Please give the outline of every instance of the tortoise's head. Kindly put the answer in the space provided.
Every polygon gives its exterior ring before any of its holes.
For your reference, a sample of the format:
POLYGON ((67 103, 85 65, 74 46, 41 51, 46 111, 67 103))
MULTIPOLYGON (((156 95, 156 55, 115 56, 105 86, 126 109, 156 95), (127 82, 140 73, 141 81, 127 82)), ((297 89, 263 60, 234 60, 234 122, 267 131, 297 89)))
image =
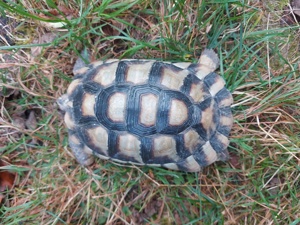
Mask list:
POLYGON ((65 94, 63 95, 56 100, 58 101, 56 101, 60 109, 64 112, 66 112, 66 110, 67 110, 69 106, 68 105, 69 99, 67 94, 65 94))
POLYGON ((76 75, 77 75, 83 72, 83 73, 86 72, 88 64, 90 64, 91 59, 90 52, 85 48, 86 49, 82 50, 80 55, 77 59, 74 65, 73 70, 73 74, 76 75))

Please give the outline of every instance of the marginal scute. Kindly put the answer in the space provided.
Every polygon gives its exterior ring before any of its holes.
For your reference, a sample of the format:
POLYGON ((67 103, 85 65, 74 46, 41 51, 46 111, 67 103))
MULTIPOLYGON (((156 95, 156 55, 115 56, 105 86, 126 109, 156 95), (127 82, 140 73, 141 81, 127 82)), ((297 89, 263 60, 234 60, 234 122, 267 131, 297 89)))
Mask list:
POLYGON ((192 63, 186 62, 176 62, 178 63, 173 63, 173 65, 182 69, 184 69, 188 68, 191 64, 192 63))
POLYGON ((186 149, 191 153, 192 153, 194 149, 195 149, 197 145, 201 144, 201 139, 199 135, 195 130, 191 129, 189 131, 184 134, 184 144, 186 149))
POLYGON ((205 160, 206 158, 207 165, 209 165, 218 160, 217 154, 216 152, 209 142, 206 143, 206 144, 202 146, 202 150, 205 156, 205 160))
POLYGON ((179 170, 178 165, 177 165, 174 163, 165 163, 167 164, 163 164, 163 168, 164 167, 168 169, 175 170, 179 170))
POLYGON ((179 159, 179 156, 177 155, 176 148, 176 144, 175 140, 171 136, 161 135, 161 136, 154 138, 153 156, 154 158, 159 157, 167 157, 174 160, 175 161, 179 159))
POLYGON ((84 145, 83 151, 88 154, 91 155, 93 154, 93 150, 86 145, 84 145))
POLYGON ((141 143, 138 139, 138 138, 133 135, 129 134, 119 135, 118 145, 119 149, 122 154, 133 158, 137 161, 141 163, 143 162, 143 161, 140 155, 140 147, 141 143))
POLYGON ((118 63, 112 63, 107 65, 105 64, 101 65, 103 66, 98 67, 98 70, 96 74, 93 79, 93 81, 94 81, 105 87, 111 85, 115 81, 117 66, 118 68, 118 63))
POLYGON ((76 79, 72 81, 68 88, 67 93, 69 96, 72 94, 77 87, 79 85, 83 82, 82 81, 81 79, 76 79))
POLYGON ((96 61, 94 63, 93 61, 90 65, 93 67, 91 68, 95 68, 103 64, 105 62, 101 61, 96 61))
POLYGON ((141 84, 146 82, 149 78, 149 72, 154 62, 153 61, 147 62, 146 60, 146 62, 138 64, 129 64, 126 76, 126 81, 135 84, 141 84))
POLYGON ((109 137, 108 136, 108 132, 103 127, 99 125, 99 126, 92 128, 87 129, 87 133, 89 142, 86 144, 90 144, 88 145, 93 146, 100 149, 101 153, 106 156, 108 156, 108 141, 109 137))
POLYGON ((184 161, 180 163, 181 167, 188 172, 197 172, 201 170, 201 166, 199 164, 192 155, 188 157, 184 160, 184 161))
POLYGON ((218 107, 221 108, 227 107, 232 105, 233 103, 233 99, 231 93, 225 88, 224 88, 216 94, 215 98, 218 104, 218 107))
POLYGON ((233 122, 233 118, 232 117, 222 116, 221 115, 219 122, 220 120, 220 124, 223 126, 227 126, 231 127, 233 122))
POLYGON ((89 67, 83 67, 75 71, 75 75, 77 75, 86 73, 89 69, 89 67))
POLYGON ((64 116, 64 120, 67 127, 67 128, 72 130, 75 129, 75 122, 73 118, 72 117, 71 113, 68 111, 67 111, 64 116))
POLYGON ((215 151, 220 152, 227 148, 228 144, 229 146, 229 141, 227 137, 222 134, 218 132, 216 132, 216 134, 211 138, 210 142, 212 146, 214 146, 215 151))
POLYGON ((214 96, 221 90, 222 90, 225 84, 225 83, 224 79, 216 74, 212 74, 212 75, 207 77, 207 79, 205 79, 205 83, 209 86, 209 91, 212 96, 214 96))

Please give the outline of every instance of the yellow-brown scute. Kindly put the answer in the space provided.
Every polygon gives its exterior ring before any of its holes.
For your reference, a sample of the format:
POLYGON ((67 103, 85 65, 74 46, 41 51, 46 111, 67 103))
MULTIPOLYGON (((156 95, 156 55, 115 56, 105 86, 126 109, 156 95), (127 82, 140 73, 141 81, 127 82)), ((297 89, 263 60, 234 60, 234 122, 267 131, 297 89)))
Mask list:
POLYGON ((233 117, 231 117, 221 116, 220 119, 219 123, 221 124, 219 125, 231 127, 233 122, 233 117))
POLYGON ((183 82, 185 78, 189 73, 189 71, 187 70, 175 71, 169 68, 164 68, 162 72, 161 84, 173 90, 180 90, 180 88, 183 84, 183 82))
POLYGON ((84 93, 82 101, 82 107, 81 105, 82 115, 85 116, 95 116, 94 108, 95 106, 95 95, 87 93, 84 93))
POLYGON ((173 99, 171 102, 171 106, 169 116, 169 124, 173 126, 177 126, 181 125, 187 120, 188 116, 188 109, 185 103, 177 99, 173 99))
POLYGON ((118 144, 118 148, 122 154, 128 156, 126 157, 131 157, 135 159, 138 162, 142 163, 143 161, 140 155, 140 147, 141 143, 137 137, 131 134, 124 134, 119 136, 118 144))
POLYGON ((67 127, 69 129, 73 130, 75 127, 75 123, 74 119, 69 111, 66 111, 65 115, 64 116, 64 120, 67 127))
POLYGON ((126 81, 135 84, 141 84, 146 82, 149 78, 149 72, 154 62, 155 61, 148 61, 150 62, 145 62, 141 64, 130 64, 128 65, 128 69, 126 73, 126 81))
POLYGON ((164 135, 162 135, 155 138, 154 139, 153 157, 155 158, 158 157, 169 157, 167 158, 172 159, 175 161, 176 161, 180 158, 179 157, 177 154, 176 147, 176 143, 173 137, 164 135))
POLYGON ((76 79, 72 81, 67 90, 67 94, 70 96, 78 86, 79 85, 83 82, 82 81, 81 79, 76 79))
POLYGON ((154 126, 156 122, 156 115, 158 104, 158 96, 154 94, 143 94, 140 101, 141 107, 140 105, 141 110, 139 118, 139 122, 144 125, 147 126, 154 126))
POLYGON ((203 101, 205 96, 206 95, 208 94, 204 92, 204 83, 202 82, 197 83, 199 84, 192 84, 191 86, 190 95, 192 99, 193 99, 195 103, 199 103, 203 101))
POLYGON ((184 144, 186 149, 191 153, 193 152, 198 144, 202 144, 201 141, 199 134, 194 130, 192 129, 188 131, 184 134, 184 144))
POLYGON ((97 72, 93 79, 93 81, 94 81, 99 84, 105 87, 111 85, 115 80, 115 75, 118 65, 118 63, 116 62, 106 65, 103 65, 99 67, 97 72))
POLYGON ((107 156, 108 154, 108 142, 109 136, 108 138, 108 133, 106 130, 106 129, 99 125, 98 127, 92 128, 87 129, 87 133, 88 137, 87 140, 88 140, 87 144, 88 144, 91 146, 95 146, 95 147, 100 149, 103 154, 107 156))
POLYGON ((215 82, 213 84, 210 88, 210 90, 209 90, 211 95, 214 96, 222 89, 224 88, 225 82, 223 78, 219 76, 216 76, 215 82))
POLYGON ((223 149, 227 147, 229 145, 229 141, 227 137, 222 134, 218 132, 216 133, 216 137, 220 144, 222 145, 223 149))
POLYGON ((216 152, 213 148, 209 142, 207 142, 204 146, 203 144, 202 150, 203 148, 203 152, 206 158, 207 165, 208 165, 218 160, 218 157, 216 152))
POLYGON ((196 172, 200 170, 201 168, 201 166, 199 164, 192 155, 188 157, 184 160, 184 166, 189 169, 187 170, 190 172, 196 172))
POLYGON ((214 119, 215 110, 214 105, 213 106, 214 101, 212 101, 210 106, 202 111, 202 115, 201 119, 200 123, 201 121, 202 126, 207 133, 208 135, 209 138, 211 134, 208 132, 213 131, 216 129, 216 125, 214 119))
POLYGON ((116 92, 110 96, 108 103, 108 110, 107 115, 112 121, 117 122, 124 122, 125 118, 126 105, 127 95, 123 93, 116 92))

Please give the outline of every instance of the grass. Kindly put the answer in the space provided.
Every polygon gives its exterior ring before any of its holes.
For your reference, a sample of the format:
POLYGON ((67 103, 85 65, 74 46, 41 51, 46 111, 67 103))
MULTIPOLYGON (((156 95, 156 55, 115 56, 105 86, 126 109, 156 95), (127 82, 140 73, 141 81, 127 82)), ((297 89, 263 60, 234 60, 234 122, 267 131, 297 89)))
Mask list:
POLYGON ((300 223, 299 203, 300 193, 300 122, 299 23, 288 24, 280 20, 286 4, 267 1, 263 4, 256 1, 197 1, 189 0, 137 1, 117 1, 109 0, 88 2, 75 0, 63 1, 58 5, 52 0, 41 2, 26 0, 21 4, 10 1, 0 2, 0 13, 7 15, 11 25, 0 37, 3 44, 0 48, 1 88, 0 148, 2 160, 9 164, 4 169, 18 174, 16 183, 0 207, 0 220, 2 224, 258 224, 287 224, 294 225, 300 223), (232 91, 234 98, 233 110, 235 121, 231 134, 231 143, 229 149, 232 158, 226 163, 216 163, 206 168, 200 173, 186 173, 146 167, 122 166, 100 160, 91 167, 83 168, 77 164, 68 147, 66 130, 54 100, 64 93, 72 78, 72 67, 84 46, 91 50, 92 59, 121 58, 143 58, 163 60, 196 62, 205 46, 216 49, 221 60, 219 72, 226 80, 228 89, 232 91), (36 120, 24 125, 33 110, 36 120))

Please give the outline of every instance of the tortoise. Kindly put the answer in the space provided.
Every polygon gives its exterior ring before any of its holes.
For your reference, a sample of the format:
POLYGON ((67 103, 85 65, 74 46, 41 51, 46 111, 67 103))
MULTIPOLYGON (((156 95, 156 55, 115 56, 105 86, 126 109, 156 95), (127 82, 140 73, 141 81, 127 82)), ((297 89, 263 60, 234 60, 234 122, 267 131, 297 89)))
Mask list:
POLYGON ((230 106, 233 102, 232 95, 225 87, 225 82, 223 78, 214 72, 219 66, 219 58, 212 49, 205 49, 201 55, 198 63, 189 63, 183 62, 175 63, 150 60, 122 59, 123 60, 112 59, 94 62, 75 71, 75 76, 68 88, 66 93, 57 100, 59 106, 64 113, 64 120, 68 129, 69 139, 69 145, 78 162, 86 167, 94 162, 94 154, 102 159, 108 159, 122 163, 130 163, 139 165, 160 166, 168 169, 192 172, 196 172, 216 161, 224 161, 228 159, 229 134, 233 123, 233 119, 230 106))

